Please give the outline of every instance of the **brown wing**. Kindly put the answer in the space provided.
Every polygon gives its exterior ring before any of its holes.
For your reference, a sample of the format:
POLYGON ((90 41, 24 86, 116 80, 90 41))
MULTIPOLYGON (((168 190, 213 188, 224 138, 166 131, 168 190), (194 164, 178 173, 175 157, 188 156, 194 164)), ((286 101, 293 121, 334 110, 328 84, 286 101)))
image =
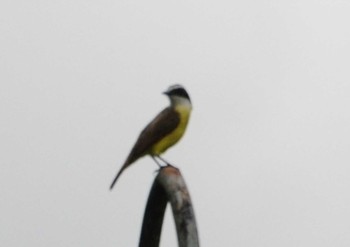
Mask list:
POLYGON ((180 119, 178 113, 169 107, 161 112, 152 122, 147 125, 140 135, 129 156, 130 158, 129 162, 131 163, 148 152, 151 147, 165 136, 171 132, 176 128, 179 123, 180 119))
POLYGON ((110 189, 112 189, 117 180, 121 174, 128 166, 134 162, 139 158, 148 153, 151 147, 165 136, 174 130, 180 122, 180 118, 177 112, 172 109, 173 108, 168 107, 158 114, 155 119, 150 122, 144 129, 139 136, 134 146, 124 164, 120 170, 112 183, 110 189))

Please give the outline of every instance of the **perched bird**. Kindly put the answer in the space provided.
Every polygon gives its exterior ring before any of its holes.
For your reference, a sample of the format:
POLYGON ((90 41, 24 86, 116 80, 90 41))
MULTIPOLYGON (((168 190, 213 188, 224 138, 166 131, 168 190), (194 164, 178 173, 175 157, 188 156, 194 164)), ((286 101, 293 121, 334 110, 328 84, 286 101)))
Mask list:
POLYGON ((113 181, 110 187, 111 190, 119 177, 125 169, 141 157, 145 155, 150 155, 155 162, 160 166, 156 158, 157 158, 169 165, 169 163, 159 156, 180 140, 186 129, 192 109, 191 99, 183 86, 177 84, 170 87, 163 93, 168 96, 170 100, 170 105, 158 114, 144 129, 139 136, 135 144, 123 165, 113 181))

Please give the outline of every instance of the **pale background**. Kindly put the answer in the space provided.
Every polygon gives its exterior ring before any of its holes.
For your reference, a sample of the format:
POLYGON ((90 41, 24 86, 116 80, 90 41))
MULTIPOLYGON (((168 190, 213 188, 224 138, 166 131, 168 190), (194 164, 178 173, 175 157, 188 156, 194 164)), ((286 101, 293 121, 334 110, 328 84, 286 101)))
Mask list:
MULTIPOLYGON (((178 145, 163 156, 180 167, 191 192, 197 218, 202 246, 335 247, 350 247, 350 69, 350 2, 343 0, 260 1, 133 0, 19 1, 1 0, 0 8, 0 246, 13 247, 68 247, 85 246, 122 247, 137 246, 146 199, 157 167, 149 157, 140 160, 124 173, 112 193, 107 188, 126 157, 140 131, 169 101, 160 93, 173 83, 181 83, 187 88, 193 100, 194 110, 186 136, 178 145)), ((161 246, 177 246, 173 220, 168 211, 161 246)))

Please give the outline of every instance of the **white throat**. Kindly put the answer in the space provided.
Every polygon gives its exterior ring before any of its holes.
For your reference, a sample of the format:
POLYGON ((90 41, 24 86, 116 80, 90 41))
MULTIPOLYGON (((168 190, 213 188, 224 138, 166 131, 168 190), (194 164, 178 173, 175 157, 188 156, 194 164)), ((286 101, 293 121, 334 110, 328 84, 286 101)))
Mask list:
POLYGON ((176 108, 179 107, 183 108, 192 109, 192 105, 190 100, 186 98, 178 96, 172 96, 170 97, 171 105, 176 108))

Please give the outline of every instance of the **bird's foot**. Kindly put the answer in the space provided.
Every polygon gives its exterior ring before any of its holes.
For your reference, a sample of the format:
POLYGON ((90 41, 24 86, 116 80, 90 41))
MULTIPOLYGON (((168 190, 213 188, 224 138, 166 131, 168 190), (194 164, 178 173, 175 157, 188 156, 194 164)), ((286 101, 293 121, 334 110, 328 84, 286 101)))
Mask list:
POLYGON ((177 170, 178 170, 180 169, 175 166, 171 164, 167 163, 167 166, 165 167, 171 167, 177 170))

